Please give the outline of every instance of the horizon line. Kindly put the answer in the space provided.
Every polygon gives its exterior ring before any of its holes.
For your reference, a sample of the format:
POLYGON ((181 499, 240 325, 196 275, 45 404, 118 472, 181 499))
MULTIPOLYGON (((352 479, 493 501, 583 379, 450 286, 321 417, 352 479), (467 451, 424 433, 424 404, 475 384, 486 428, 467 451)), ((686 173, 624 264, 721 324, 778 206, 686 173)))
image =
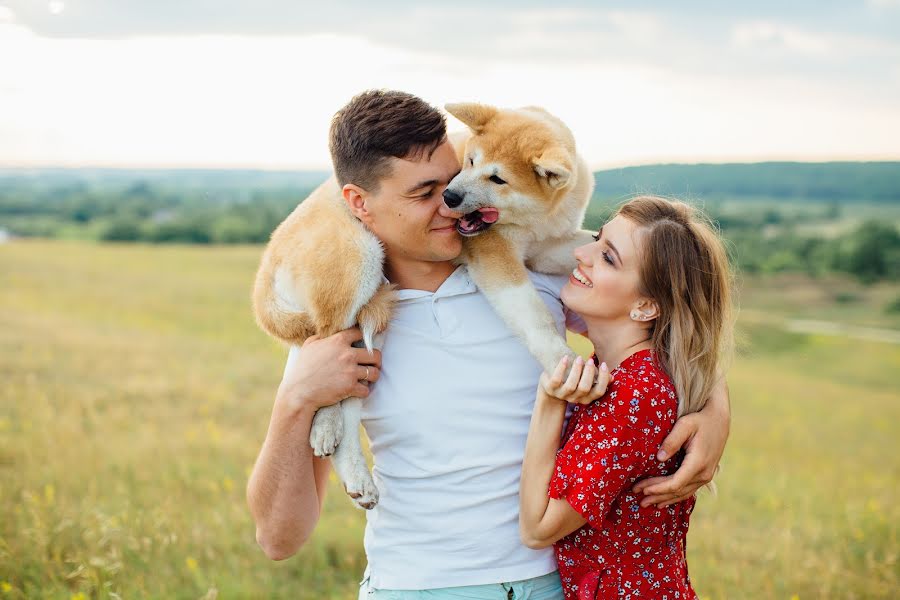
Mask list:
MULTIPOLYGON (((332 172, 331 165, 300 165, 287 163, 262 165, 255 163, 126 163, 92 162, 77 163, 65 162, 0 162, 0 170, 67 170, 90 169, 119 170, 185 170, 247 171, 282 172, 332 172)), ((900 162, 900 156, 878 155, 865 156, 806 157, 784 156, 752 157, 732 157, 724 159, 718 159, 706 157, 661 157, 655 160, 621 161, 593 164, 588 167, 593 171, 599 171, 633 167, 664 165, 700 165, 705 164, 716 165, 739 164, 782 163, 818 164, 838 163, 900 162)))

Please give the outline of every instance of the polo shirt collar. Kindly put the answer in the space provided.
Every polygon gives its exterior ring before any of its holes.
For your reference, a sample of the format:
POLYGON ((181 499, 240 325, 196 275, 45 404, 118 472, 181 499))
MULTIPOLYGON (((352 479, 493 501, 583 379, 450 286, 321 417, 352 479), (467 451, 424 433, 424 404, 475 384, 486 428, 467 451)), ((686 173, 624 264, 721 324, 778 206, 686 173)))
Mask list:
MULTIPOLYGON (((453 272, 439 287, 435 292, 431 292, 423 290, 409 289, 402 289, 396 290, 396 298, 400 302, 426 298, 430 298, 435 299, 473 293, 477 292, 477 288, 471 279, 465 266, 460 264, 453 272)), ((388 283, 387 279, 383 277, 383 282, 388 283)))

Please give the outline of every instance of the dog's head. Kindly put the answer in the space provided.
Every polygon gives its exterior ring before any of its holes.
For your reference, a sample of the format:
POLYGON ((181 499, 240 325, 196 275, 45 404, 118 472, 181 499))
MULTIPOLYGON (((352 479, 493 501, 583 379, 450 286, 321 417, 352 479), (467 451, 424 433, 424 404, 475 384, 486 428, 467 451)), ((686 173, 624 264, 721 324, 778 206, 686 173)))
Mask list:
POLYGON ((533 107, 512 110, 477 104, 447 104, 446 110, 470 128, 473 134, 466 144, 461 172, 450 182, 444 193, 444 203, 455 211, 465 213, 456 227, 463 236, 474 236, 497 224, 533 226, 553 213, 573 184, 576 159, 574 139, 569 129, 558 119, 541 108, 533 107))

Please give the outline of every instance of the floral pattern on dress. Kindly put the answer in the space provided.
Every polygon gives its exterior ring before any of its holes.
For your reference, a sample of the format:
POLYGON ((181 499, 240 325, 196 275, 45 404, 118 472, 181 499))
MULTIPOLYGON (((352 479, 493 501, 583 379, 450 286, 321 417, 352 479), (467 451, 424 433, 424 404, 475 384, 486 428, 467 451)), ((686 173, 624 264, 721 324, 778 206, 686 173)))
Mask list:
POLYGON ((630 492, 632 485, 640 479, 674 473, 684 455, 679 454, 661 463, 654 458, 657 450, 677 419, 678 401, 673 382, 654 359, 653 351, 643 350, 631 355, 613 373, 613 380, 604 397, 589 405, 576 406, 567 426, 549 487, 550 498, 564 498, 588 523, 554 544, 566 600, 639 599, 693 600, 697 597, 691 586, 686 563, 686 535, 695 498, 662 508, 640 506, 641 497, 630 492))

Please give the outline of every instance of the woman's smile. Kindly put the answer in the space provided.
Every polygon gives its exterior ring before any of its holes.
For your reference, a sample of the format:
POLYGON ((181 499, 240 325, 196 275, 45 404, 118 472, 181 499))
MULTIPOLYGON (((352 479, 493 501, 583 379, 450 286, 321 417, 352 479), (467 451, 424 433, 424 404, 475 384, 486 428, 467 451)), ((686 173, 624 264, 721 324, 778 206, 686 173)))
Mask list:
POLYGON ((591 288, 593 287, 593 283, 590 278, 587 277, 581 269, 580 265, 575 268, 570 276, 570 281, 574 283, 575 285, 583 287, 591 288))

